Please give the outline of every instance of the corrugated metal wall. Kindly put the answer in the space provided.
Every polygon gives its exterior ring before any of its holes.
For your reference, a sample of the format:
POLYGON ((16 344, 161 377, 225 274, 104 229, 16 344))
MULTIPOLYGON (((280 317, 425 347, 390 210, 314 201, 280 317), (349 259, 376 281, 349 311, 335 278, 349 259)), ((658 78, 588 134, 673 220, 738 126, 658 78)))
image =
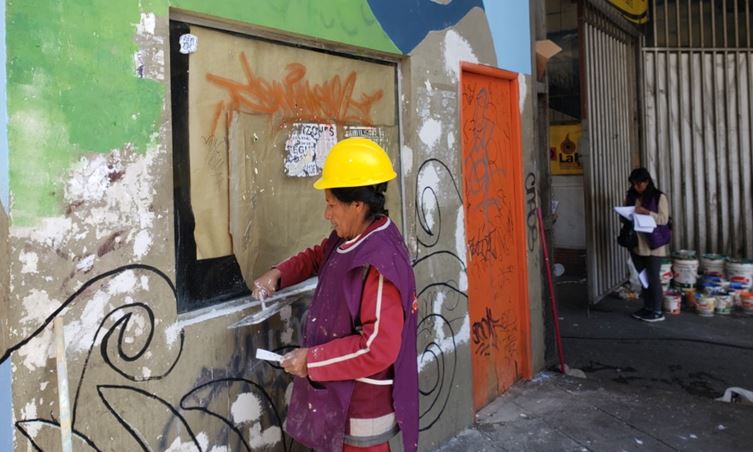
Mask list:
POLYGON ((652 21, 646 41, 649 46, 643 49, 644 73, 645 163, 654 176, 660 189, 668 193, 674 224, 673 248, 693 249, 701 253, 713 252, 736 257, 753 257, 753 49, 751 45, 751 1, 706 1, 694 0, 662 1, 652 0, 652 21))
POLYGON ((632 167, 632 155, 638 152, 639 136, 637 94, 638 89, 637 46, 637 33, 633 26, 618 17, 608 15, 607 10, 598 1, 590 0, 582 4, 581 15, 585 88, 585 110, 584 129, 588 138, 587 151, 584 159, 586 203, 586 236, 589 300, 594 303, 626 280, 628 252, 616 245, 615 239, 620 227, 618 217, 613 210, 614 206, 622 205, 627 188, 627 179, 632 167))

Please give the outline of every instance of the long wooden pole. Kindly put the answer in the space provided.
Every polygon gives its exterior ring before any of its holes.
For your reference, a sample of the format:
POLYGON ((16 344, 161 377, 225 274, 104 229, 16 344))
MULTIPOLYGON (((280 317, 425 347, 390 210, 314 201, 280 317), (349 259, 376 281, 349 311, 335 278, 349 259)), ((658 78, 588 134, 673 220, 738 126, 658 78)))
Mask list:
POLYGON ((53 322, 56 347, 56 353, 57 375, 59 403, 59 418, 62 447, 62 452, 72 452, 72 431, 69 392, 66 360, 65 351, 64 326, 62 317, 56 317, 53 322))

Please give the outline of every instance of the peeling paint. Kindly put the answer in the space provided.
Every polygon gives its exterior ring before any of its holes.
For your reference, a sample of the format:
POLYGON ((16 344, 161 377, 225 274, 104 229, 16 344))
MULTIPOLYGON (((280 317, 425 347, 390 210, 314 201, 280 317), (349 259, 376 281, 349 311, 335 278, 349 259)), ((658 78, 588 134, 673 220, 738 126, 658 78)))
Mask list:
MULTIPOLYGON (((439 193, 440 186, 439 182, 440 182, 439 176, 434 166, 428 166, 420 172, 419 182, 418 180, 419 191, 423 191, 426 187, 432 189, 435 193, 439 193)), ((428 195, 424 198, 422 198, 421 203, 426 222, 429 229, 433 229, 434 225, 434 212, 437 206, 436 205, 437 200, 434 196, 428 195)), ((419 195, 422 196, 426 194, 420 192, 419 195)))
POLYGON ((404 176, 408 175, 412 172, 413 166, 413 150, 408 145, 403 145, 401 152, 401 169, 404 176))
POLYGON ((40 367, 44 367, 51 355, 53 338, 51 328, 46 328, 41 334, 33 338, 18 351, 19 356, 22 358, 24 367, 32 371, 40 367))
POLYGON ((260 423, 255 423, 249 430, 249 445, 254 449, 278 443, 282 440, 282 432, 280 428, 276 426, 273 426, 268 428, 262 432, 260 423))
POLYGON ((170 445, 164 452, 200 452, 200 449, 197 448, 195 443, 191 441, 183 442, 182 438, 176 437, 170 445))
POLYGON ((247 422, 257 421, 261 415, 261 403, 255 395, 251 393, 241 393, 232 404, 231 409, 231 413, 236 426, 247 422))
POLYGON ((37 272, 38 256, 35 252, 26 252, 22 251, 19 256, 19 259, 22 264, 21 273, 25 274, 37 272))
POLYGON ((78 262, 76 266, 77 271, 80 271, 84 273, 88 273, 93 267, 97 255, 92 254, 85 257, 78 262))
POLYGON ((152 238, 148 230, 141 230, 136 236, 134 241, 133 250, 134 256, 138 259, 143 258, 148 252, 151 247, 152 243, 152 238))
POLYGON ((421 127, 419 131, 419 137, 424 144, 428 147, 431 152, 437 143, 438 142, 442 132, 442 126, 441 122, 435 119, 431 118, 424 122, 421 127))
POLYGON ((475 54, 470 44, 459 34, 453 30, 449 30, 445 35, 443 44, 444 54, 444 65, 446 73, 450 76, 453 82, 458 82, 460 75, 460 62, 462 61, 474 63, 478 63, 478 59, 475 54))
MULTIPOLYGON (((455 252, 459 259, 466 265, 467 262, 465 232, 464 213, 464 209, 460 208, 456 217, 455 234, 455 252)), ((461 270, 459 277, 459 288, 462 292, 467 290, 467 274, 461 270)))
MULTIPOLYGON (((37 412, 37 408, 35 399, 32 399, 22 408, 21 413, 22 420, 29 420, 38 418, 37 412)), ((40 423, 31 423, 24 426, 27 432, 33 439, 37 435, 41 427, 40 423)))
MULTIPOLYGON (((22 302, 25 313, 18 322, 25 326, 30 323, 35 327, 46 319, 54 310, 58 308, 62 303, 57 300, 51 299, 46 291, 36 289, 32 289, 28 295, 24 297, 22 302)), ((24 327, 22 335, 28 334, 28 329, 24 327)))
POLYGON ((528 88, 526 76, 522 74, 518 74, 519 94, 520 112, 523 113, 524 111, 528 93, 527 92, 528 88))

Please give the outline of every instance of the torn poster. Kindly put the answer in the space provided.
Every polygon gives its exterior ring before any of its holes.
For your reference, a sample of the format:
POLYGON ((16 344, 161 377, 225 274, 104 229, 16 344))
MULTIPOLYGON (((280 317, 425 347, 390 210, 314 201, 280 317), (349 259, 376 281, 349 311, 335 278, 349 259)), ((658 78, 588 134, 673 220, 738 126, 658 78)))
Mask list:
POLYGON ((332 124, 302 123, 296 123, 291 126, 290 136, 285 144, 285 152, 284 171, 286 175, 293 177, 300 177, 317 176, 321 174, 324 162, 330 150, 337 142, 336 126, 332 124))
POLYGON ((355 137, 361 137, 370 139, 374 141, 384 148, 385 146, 384 140, 384 136, 383 132, 381 128, 373 127, 350 126, 346 126, 344 132, 344 138, 355 137))

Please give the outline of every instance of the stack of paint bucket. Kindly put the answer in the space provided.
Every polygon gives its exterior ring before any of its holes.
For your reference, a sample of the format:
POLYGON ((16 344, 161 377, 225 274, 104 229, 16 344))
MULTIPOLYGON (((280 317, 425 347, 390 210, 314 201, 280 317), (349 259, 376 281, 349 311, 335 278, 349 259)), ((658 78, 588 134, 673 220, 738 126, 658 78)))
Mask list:
POLYGON ((730 289, 733 290, 733 304, 747 314, 753 315, 753 292, 750 291, 753 289, 753 259, 727 259, 726 266, 727 277, 729 281, 730 289))
MULTIPOLYGON (((668 303, 675 303, 678 298, 688 306, 695 309, 696 305, 696 286, 698 278, 698 271, 699 263, 695 251, 689 250, 680 250, 672 254, 672 267, 673 277, 672 284, 675 290, 668 295, 670 296, 665 295, 665 305, 668 303)), ((671 313, 679 313, 679 307, 674 311, 667 309, 671 313)))
POLYGON ((663 291, 663 302, 664 311, 670 314, 676 315, 680 314, 681 310, 682 296, 680 292, 670 287, 674 276, 672 268, 672 257, 664 257, 661 262, 660 273, 660 278, 663 291))

